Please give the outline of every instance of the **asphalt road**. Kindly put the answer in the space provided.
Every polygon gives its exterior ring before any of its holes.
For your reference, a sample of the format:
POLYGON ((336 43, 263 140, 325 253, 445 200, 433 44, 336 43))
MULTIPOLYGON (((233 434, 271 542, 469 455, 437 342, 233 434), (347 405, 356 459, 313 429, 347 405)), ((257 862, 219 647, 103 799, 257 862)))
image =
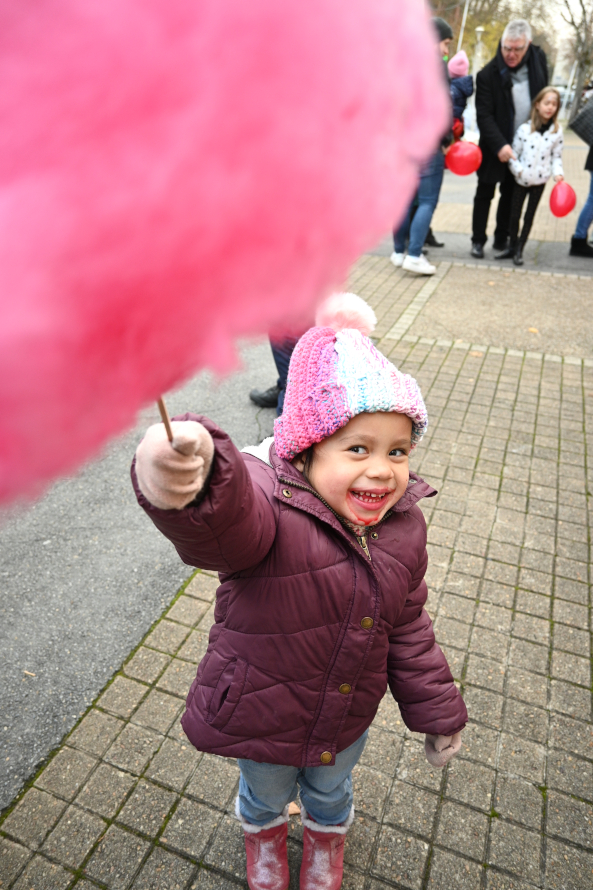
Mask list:
MULTIPOLYGON (((27 509, 5 511, 0 520, 0 811, 8 805, 30 775, 60 741, 158 617, 192 569, 181 563, 172 546, 158 533, 136 503, 129 479, 129 464, 144 427, 159 419, 155 406, 143 411, 136 428, 111 444, 105 455, 74 477, 58 482, 43 499, 27 509)), ((272 431, 274 411, 256 409, 248 399, 249 388, 274 384, 276 375, 269 345, 265 342, 242 349, 244 369, 218 385, 206 374, 196 377, 166 399, 171 414, 192 410, 207 414, 229 432, 238 447, 258 442, 272 431)))

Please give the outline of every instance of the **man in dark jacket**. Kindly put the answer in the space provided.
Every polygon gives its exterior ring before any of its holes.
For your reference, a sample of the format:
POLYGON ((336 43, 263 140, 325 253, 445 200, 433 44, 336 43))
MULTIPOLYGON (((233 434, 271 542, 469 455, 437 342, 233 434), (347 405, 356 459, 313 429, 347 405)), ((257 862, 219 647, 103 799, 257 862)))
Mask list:
POLYGON ((484 258, 484 245, 487 241, 486 230, 490 205, 495 193, 496 183, 500 183, 500 197, 497 214, 497 224, 494 237, 494 249, 502 252, 506 251, 509 232, 510 209, 514 180, 508 166, 509 159, 514 156, 511 143, 518 127, 529 119, 532 99, 548 84, 548 71, 545 53, 531 42, 531 28, 526 20, 516 20, 509 23, 505 29, 495 57, 478 74, 476 80, 476 110, 483 160, 478 172, 478 184, 473 207, 472 257, 484 258))

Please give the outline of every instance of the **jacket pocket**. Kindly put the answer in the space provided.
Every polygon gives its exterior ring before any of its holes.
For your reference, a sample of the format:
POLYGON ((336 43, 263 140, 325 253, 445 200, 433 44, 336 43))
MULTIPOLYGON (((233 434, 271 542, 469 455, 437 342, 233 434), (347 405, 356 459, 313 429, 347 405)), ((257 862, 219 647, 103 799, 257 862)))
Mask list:
POLYGON ((249 668, 249 664, 241 658, 232 658, 225 666, 221 673, 212 695, 205 722, 216 729, 223 729, 232 717, 243 692, 249 668))

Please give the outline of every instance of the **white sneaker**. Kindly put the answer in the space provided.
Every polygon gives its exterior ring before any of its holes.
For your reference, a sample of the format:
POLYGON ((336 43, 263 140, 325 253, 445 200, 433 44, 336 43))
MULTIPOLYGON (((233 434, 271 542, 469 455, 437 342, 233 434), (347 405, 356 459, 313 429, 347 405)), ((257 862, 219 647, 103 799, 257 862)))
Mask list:
POLYGON ((390 260, 392 264, 396 267, 401 267, 403 263, 404 259, 404 254, 402 253, 393 252, 390 256, 390 260))
POLYGON ((414 257, 407 255, 403 261, 402 268, 406 271, 408 271, 423 275, 433 275, 436 271, 436 267, 428 262, 428 261, 424 255, 420 255, 419 257, 414 257))

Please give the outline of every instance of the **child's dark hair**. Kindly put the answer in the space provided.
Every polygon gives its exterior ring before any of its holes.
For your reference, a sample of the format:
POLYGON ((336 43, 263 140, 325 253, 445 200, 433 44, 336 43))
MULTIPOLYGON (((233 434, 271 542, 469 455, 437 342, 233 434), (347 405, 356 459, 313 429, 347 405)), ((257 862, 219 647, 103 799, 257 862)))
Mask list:
POLYGON ((541 102, 547 93, 553 93, 556 95, 557 103, 556 111, 550 119, 550 123, 553 125, 552 132, 557 132, 559 126, 557 118, 561 105, 561 99, 559 91, 555 87, 545 86, 536 96, 532 101, 531 116, 531 132, 539 130, 544 122, 539 114, 536 106, 541 102))

